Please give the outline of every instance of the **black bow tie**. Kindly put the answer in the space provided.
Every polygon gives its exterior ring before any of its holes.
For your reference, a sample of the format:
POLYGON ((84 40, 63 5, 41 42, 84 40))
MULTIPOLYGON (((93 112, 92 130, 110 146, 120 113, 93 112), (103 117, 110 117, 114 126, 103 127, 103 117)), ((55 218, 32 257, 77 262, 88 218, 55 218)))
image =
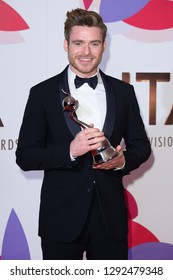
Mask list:
POLYGON ((74 81, 76 88, 78 88, 84 84, 84 83, 88 83, 88 85, 94 89, 96 88, 98 82, 98 78, 96 74, 95 76, 88 78, 82 78, 78 76, 77 75, 74 81))

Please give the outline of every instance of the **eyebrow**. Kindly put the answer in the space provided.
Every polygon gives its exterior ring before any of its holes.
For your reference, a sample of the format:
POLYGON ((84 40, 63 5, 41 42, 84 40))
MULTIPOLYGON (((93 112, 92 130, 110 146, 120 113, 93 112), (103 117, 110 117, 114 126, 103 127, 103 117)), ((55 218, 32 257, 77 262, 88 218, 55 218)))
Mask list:
MULTIPOLYGON (((91 40, 93 41, 89 41, 89 43, 102 43, 102 41, 100 40, 91 40)), ((73 40, 72 43, 79 42, 86 42, 84 40, 80 40, 79 38, 79 40, 77 39, 75 40, 73 40)))

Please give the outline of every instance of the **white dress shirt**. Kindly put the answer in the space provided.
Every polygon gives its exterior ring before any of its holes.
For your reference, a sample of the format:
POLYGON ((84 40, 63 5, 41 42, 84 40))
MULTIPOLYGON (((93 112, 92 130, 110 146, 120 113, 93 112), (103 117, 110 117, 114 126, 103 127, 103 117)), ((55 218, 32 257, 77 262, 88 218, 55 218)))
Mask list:
POLYGON ((98 77, 98 83, 95 89, 91 88, 87 83, 85 83, 80 87, 76 89, 75 85, 74 84, 74 80, 76 76, 69 67, 68 70, 68 80, 70 92, 72 97, 74 97, 79 102, 79 106, 76 112, 78 119, 88 124, 94 124, 94 127, 98 128, 102 131, 104 124, 106 113, 106 95, 103 83, 100 75, 99 72, 97 73, 98 77))

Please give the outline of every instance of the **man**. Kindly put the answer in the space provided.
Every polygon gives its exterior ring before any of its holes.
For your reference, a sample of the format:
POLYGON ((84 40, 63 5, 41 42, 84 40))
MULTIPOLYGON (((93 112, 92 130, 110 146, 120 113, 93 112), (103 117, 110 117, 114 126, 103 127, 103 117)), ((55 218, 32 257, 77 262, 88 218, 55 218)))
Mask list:
POLYGON ((122 182, 122 178, 138 167, 149 158, 151 152, 149 143, 140 114, 133 87, 115 78, 108 76, 98 69, 99 64, 106 46, 105 38, 107 29, 101 18, 96 12, 76 9, 67 13, 67 18, 65 22, 65 35, 64 48, 68 55, 69 65, 58 75, 40 83, 32 88, 28 99, 20 132, 17 151, 16 150, 17 164, 24 170, 44 170, 44 177, 42 186, 39 222, 39 233, 42 243, 43 259, 82 259, 85 250, 87 259, 127 259, 128 255, 127 238, 128 231, 127 224, 127 213, 122 182), (99 149, 106 137, 117 150, 119 155, 106 162, 93 166, 92 151, 99 149), (63 111, 62 102, 69 92, 79 103, 79 108, 76 112, 78 119, 89 124, 90 128, 82 129, 69 116, 69 112, 63 111), (80 85, 81 79, 76 77, 88 78, 95 76, 95 83, 82 79, 83 85, 80 85), (124 151, 120 144, 123 138, 126 146, 124 151))

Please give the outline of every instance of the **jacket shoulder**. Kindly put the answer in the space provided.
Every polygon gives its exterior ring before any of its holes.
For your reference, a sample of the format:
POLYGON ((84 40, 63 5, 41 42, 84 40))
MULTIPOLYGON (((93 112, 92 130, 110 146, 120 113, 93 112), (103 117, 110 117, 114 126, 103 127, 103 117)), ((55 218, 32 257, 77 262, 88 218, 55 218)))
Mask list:
POLYGON ((54 92, 58 92, 57 91, 59 87, 59 85, 60 79, 64 76, 65 78, 65 70, 67 69, 65 69, 60 73, 58 74, 48 78, 38 83, 31 87, 30 92, 31 96, 33 94, 39 96, 45 96, 49 95, 54 92))
POLYGON ((57 75, 47 78, 47 79, 40 82, 31 87, 31 89, 35 89, 49 87, 52 85, 53 85, 58 81, 59 77, 60 74, 57 74, 57 75))
POLYGON ((119 79, 112 76, 106 74, 100 70, 101 75, 103 79, 105 79, 111 83, 113 85, 119 86, 121 87, 125 87, 130 88, 128 87, 133 87, 133 85, 131 85, 131 84, 119 79))
POLYGON ((121 93, 121 96, 129 96, 129 92, 130 93, 133 95, 135 91, 134 90, 134 86, 128 83, 116 78, 106 74, 101 71, 100 73, 104 84, 106 89, 116 93, 121 93))

